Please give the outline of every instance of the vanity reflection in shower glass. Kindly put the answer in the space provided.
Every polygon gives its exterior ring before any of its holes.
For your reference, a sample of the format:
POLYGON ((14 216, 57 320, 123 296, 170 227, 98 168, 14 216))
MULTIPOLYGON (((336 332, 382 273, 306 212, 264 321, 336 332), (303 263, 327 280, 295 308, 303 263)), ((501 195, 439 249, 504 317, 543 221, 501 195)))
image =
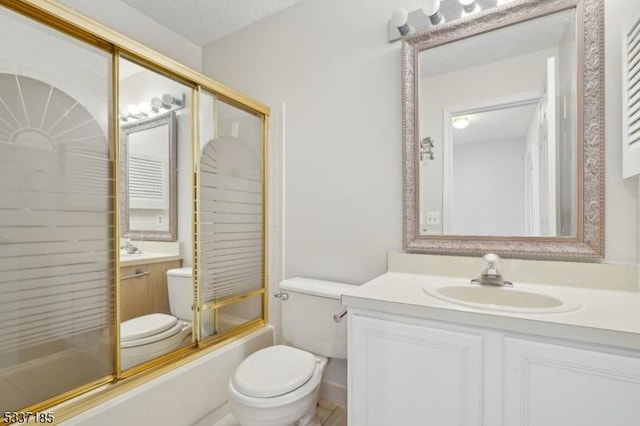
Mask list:
POLYGON ((473 236, 577 236, 577 230, 577 95, 575 10, 568 10, 423 50, 419 54, 419 139, 423 141, 419 163, 420 233, 473 236))
POLYGON ((121 366, 125 370, 191 345, 194 340, 192 329, 193 318, 192 239, 193 202, 192 197, 192 88, 186 85, 126 59, 122 57, 119 62, 120 184, 120 216, 121 220, 120 261, 120 318, 121 366))

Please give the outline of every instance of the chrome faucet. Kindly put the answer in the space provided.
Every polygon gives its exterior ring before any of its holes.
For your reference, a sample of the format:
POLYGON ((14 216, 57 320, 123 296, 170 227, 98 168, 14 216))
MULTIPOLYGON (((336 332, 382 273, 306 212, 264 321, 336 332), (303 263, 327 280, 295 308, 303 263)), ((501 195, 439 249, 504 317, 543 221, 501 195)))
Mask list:
POLYGON ((126 244, 122 245, 120 245, 120 250, 124 250, 128 254, 138 254, 142 253, 139 248, 132 244, 130 240, 126 240, 126 244))
POLYGON ((498 255, 492 253, 488 253, 482 258, 486 261, 486 265, 478 279, 471 279, 471 284, 495 286, 506 287, 514 287, 511 282, 503 280, 502 276, 497 268, 497 264, 500 259, 498 255))

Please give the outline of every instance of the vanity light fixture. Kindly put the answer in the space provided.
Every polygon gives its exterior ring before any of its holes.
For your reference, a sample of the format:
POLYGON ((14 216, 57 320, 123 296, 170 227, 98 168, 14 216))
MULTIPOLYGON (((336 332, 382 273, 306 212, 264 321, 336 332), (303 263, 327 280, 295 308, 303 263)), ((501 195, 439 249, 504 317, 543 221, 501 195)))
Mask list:
POLYGON ((440 8, 440 0, 427 0, 423 9, 423 13, 428 16, 430 21, 432 25, 437 25, 445 22, 445 20, 439 10, 440 8))
POLYGON ((172 95, 168 93, 164 93, 162 97, 162 101, 163 105, 166 109, 170 109, 173 105, 180 107, 184 106, 184 95, 182 95, 182 98, 177 98, 172 95))
POLYGON ((150 102, 153 112, 154 112, 158 113, 161 108, 163 108, 163 103, 161 99, 157 97, 153 97, 150 102))
POLYGON ((142 114, 147 115, 151 113, 152 111, 152 107, 150 103, 145 102, 141 102, 138 106, 142 114))
POLYGON ((423 31, 436 26, 452 22, 478 12, 492 9, 514 1, 516 0, 421 0, 423 7, 410 12, 403 8, 396 9, 388 22, 388 39, 390 43, 401 39, 414 33, 423 31))
POLYGON ((177 110, 183 108, 185 105, 185 94, 183 93, 178 96, 175 96, 169 93, 165 93, 160 97, 154 97, 148 102, 141 102, 138 104, 131 104, 124 108, 120 108, 119 117, 121 122, 126 122, 143 119, 148 117, 152 117, 165 112, 177 110))
POLYGON ((464 12, 463 15, 467 15, 475 12, 480 10, 480 8, 476 1, 477 0, 458 0, 458 1, 462 6, 464 12))
POLYGON ((452 126, 456 129, 465 129, 469 124, 469 120, 467 117, 461 116, 460 117, 456 117, 452 119, 452 126))
POLYGON ((402 8, 397 8, 393 13, 391 20, 392 26, 396 27, 401 36, 407 35, 411 32, 411 28, 408 24, 408 19, 409 15, 406 9, 402 8))
POLYGON ((128 112, 131 117, 137 118, 139 117, 141 112, 139 106, 134 104, 131 104, 127 106, 127 110, 128 112))
POLYGON ((131 116, 130 111, 129 113, 128 108, 123 107, 119 109, 119 116, 121 121, 127 121, 131 116))

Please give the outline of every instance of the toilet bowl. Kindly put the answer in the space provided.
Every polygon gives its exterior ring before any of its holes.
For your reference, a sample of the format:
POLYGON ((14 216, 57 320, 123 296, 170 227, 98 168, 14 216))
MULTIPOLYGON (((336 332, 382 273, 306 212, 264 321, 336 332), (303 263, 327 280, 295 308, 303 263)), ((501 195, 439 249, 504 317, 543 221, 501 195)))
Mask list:
POLYGON ((229 382, 228 394, 230 407, 236 418, 242 426, 280 426, 298 424, 310 425, 315 414, 322 376, 328 361, 326 357, 318 356, 296 348, 281 345, 266 348, 251 355, 239 367, 229 382))
POLYGON ((122 369, 127 369, 176 350, 191 343, 192 325, 191 321, 192 317, 191 303, 192 297, 192 271, 190 267, 171 269, 167 271, 167 280, 169 299, 169 303, 171 315, 160 313, 153 313, 138 317, 122 322, 120 326, 121 356, 122 369))
POLYGON ((127 369, 149 360, 168 353, 191 342, 191 323, 166 314, 154 313, 131 319, 121 324, 121 360, 123 369, 127 369))
POLYGON ((259 350, 243 360, 231 376, 228 386, 228 402, 232 411, 241 426, 261 426, 310 425, 318 424, 314 418, 323 373, 330 357, 346 359, 346 318, 341 320, 344 309, 340 302, 341 295, 354 287, 346 284, 300 278, 295 278, 281 282, 280 289, 284 295, 281 309, 284 341, 289 345, 276 345, 259 350))

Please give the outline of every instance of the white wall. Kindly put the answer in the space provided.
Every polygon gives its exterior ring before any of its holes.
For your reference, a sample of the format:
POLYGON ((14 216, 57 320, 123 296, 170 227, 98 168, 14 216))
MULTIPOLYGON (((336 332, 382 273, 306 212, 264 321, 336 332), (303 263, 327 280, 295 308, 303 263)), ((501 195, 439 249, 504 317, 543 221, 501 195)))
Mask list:
POLYGON ((622 44, 622 23, 631 13, 637 11, 637 0, 616 0, 614 1, 605 1, 605 90, 606 172, 606 242, 605 247, 607 259, 613 261, 636 262, 640 260, 640 252, 638 248, 640 241, 640 227, 638 209, 638 181, 636 177, 622 181, 622 124, 621 120, 622 66, 621 48, 622 44))
POLYGON ((524 168, 525 138, 469 142, 453 145, 453 185, 454 189, 453 200, 453 216, 452 233, 466 235, 525 235, 524 213, 524 168))
MULTIPOLYGON (((422 6, 419 1, 317 0, 302 2, 203 49, 203 71, 218 80, 242 91, 267 104, 287 103, 287 139, 285 161, 285 277, 300 275, 357 283, 364 282, 386 269, 385 252, 402 248, 402 200, 400 43, 387 44, 387 21, 395 8, 402 7, 412 10, 422 6)), ((606 172, 606 260, 613 262, 637 262, 638 256, 637 182, 621 180, 620 115, 620 20, 637 0, 606 1, 606 172)))
POLYGON ((143 44, 196 70, 200 70, 201 64, 201 48, 187 39, 119 0, 102 0, 98 1, 76 0, 57 0, 61 3, 72 8, 81 13, 114 29, 143 44))
POLYGON ((203 49, 203 69, 207 74, 269 105, 286 103, 285 192, 285 277, 299 275, 351 283, 361 283, 385 271, 387 250, 400 250, 402 242, 400 58, 399 44, 387 44, 386 22, 395 7, 412 7, 412 2, 385 2, 324 0, 301 2, 226 39, 203 49))

